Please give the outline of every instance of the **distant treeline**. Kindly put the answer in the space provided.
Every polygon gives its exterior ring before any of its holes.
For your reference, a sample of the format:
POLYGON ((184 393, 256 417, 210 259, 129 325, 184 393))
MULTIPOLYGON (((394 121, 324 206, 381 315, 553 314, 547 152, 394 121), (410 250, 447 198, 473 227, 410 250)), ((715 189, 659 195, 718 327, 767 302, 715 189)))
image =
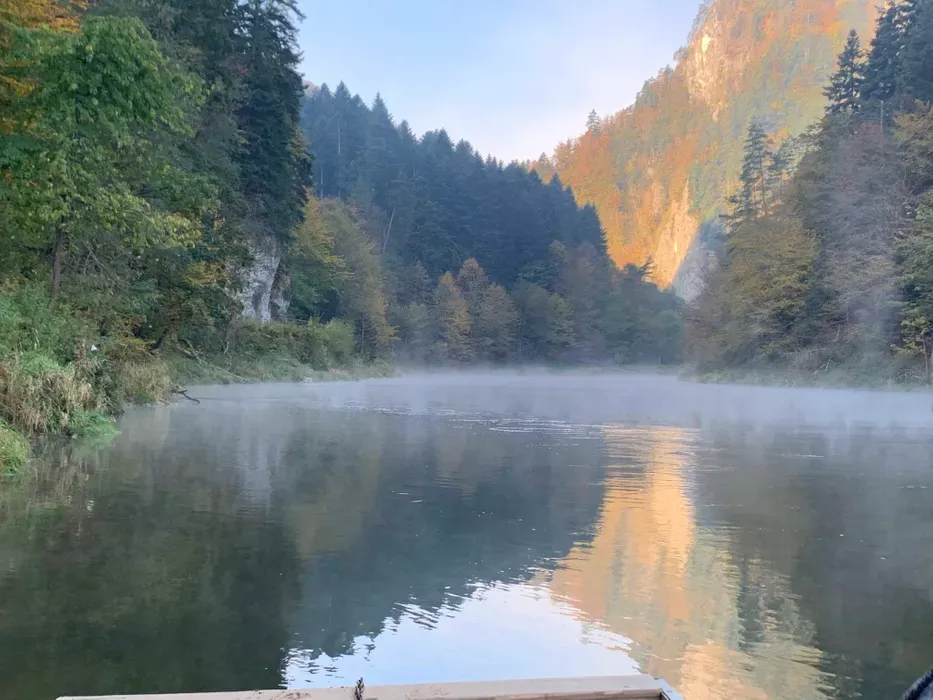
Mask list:
POLYGON ((863 50, 857 34, 852 31, 827 91, 826 116, 803 135, 775 147, 757 122, 749 130, 742 169, 716 264, 709 269, 706 289, 688 311, 689 355, 702 367, 785 365, 808 371, 828 371, 837 366, 862 370, 866 376, 894 379, 929 378, 933 336, 933 1, 903 0, 882 7, 870 49, 863 50))
MULTIPOLYGON (((593 208, 577 206, 572 193, 556 177, 546 184, 518 164, 506 166, 492 158, 482 158, 465 140, 454 145, 443 129, 416 139, 405 121, 395 124, 383 100, 377 96, 371 109, 341 83, 333 93, 325 86, 311 90, 303 107, 302 123, 314 159, 315 193, 320 199, 327 236, 334 241, 336 257, 346 262, 354 258, 345 243, 354 239, 368 246, 369 301, 358 298, 350 315, 364 351, 377 355, 393 351, 406 361, 452 362, 490 361, 599 361, 669 363, 680 359, 682 338, 678 299, 648 282, 648 266, 615 270, 605 253, 604 234, 593 208)), ((308 261, 330 255, 326 252, 304 256, 290 265, 293 299, 291 313, 298 320, 340 315, 340 300, 363 293, 360 287, 343 295, 324 289, 339 273, 321 274, 308 261)), ((304 240, 308 232, 298 234, 297 251, 315 247, 304 240)), ((362 285, 359 267, 347 273, 362 285)), ((309 211, 308 226, 315 228, 315 214, 309 211)), ((318 232, 309 239, 323 240, 318 232)))

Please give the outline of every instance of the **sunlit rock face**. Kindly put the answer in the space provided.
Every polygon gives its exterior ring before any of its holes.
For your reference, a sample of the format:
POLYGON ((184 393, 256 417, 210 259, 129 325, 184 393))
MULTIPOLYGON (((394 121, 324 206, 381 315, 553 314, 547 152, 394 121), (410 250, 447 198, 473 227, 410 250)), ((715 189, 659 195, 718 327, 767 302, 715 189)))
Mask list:
POLYGON ((655 281, 662 287, 671 287, 689 299, 698 292, 709 244, 693 245, 705 228, 717 225, 741 165, 743 143, 750 122, 759 119, 777 142, 802 132, 822 115, 825 101, 822 91, 834 69, 836 58, 850 29, 856 29, 867 46, 877 12, 875 0, 709 0, 704 3, 685 46, 678 52, 673 65, 645 84, 635 104, 602 121, 600 127, 558 146, 551 161, 532 165, 547 178, 553 169, 581 202, 595 204, 606 232, 608 252, 618 266, 653 260, 655 281))

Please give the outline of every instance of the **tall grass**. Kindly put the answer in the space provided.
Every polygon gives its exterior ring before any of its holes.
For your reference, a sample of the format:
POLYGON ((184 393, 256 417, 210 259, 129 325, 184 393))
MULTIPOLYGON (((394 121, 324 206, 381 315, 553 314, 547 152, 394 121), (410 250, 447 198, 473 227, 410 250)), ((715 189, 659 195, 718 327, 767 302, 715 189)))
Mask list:
POLYGON ((103 410, 103 406, 95 394, 93 387, 74 364, 63 367, 47 356, 36 353, 15 355, 0 365, 0 411, 8 422, 15 428, 28 436, 69 432, 69 425, 75 413, 103 410))

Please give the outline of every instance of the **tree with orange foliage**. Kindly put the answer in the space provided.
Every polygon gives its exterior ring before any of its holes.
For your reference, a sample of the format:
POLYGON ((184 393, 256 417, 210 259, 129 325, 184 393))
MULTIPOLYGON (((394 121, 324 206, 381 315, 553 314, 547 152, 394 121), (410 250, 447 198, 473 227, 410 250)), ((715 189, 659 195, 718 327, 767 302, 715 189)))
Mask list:
POLYGON ((0 28, 5 29, 11 25, 28 28, 47 28, 58 31, 65 31, 74 30, 77 26, 78 13, 86 8, 87 4, 84 0, 0 0, 0 28))
POLYGON ((23 29, 47 29, 55 31, 73 31, 78 27, 78 13, 86 8, 86 0, 0 0, 0 133, 9 133, 11 126, 9 111, 15 100, 25 97, 33 87, 32 83, 14 75, 25 67, 29 60, 28 56, 16 43, 17 32, 23 29))

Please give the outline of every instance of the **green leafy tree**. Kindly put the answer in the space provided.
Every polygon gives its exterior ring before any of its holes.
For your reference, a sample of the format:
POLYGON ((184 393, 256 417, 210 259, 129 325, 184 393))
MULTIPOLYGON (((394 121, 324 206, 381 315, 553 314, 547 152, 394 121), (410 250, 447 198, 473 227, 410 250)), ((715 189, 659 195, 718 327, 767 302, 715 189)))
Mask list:
POLYGON ((322 211, 326 205, 311 199, 306 207, 303 223, 295 230, 293 240, 288 249, 285 265, 291 279, 290 313, 293 319, 306 322, 311 317, 329 321, 336 313, 337 291, 349 283, 345 261, 336 254, 334 236, 328 228, 322 211))
POLYGON ((56 31, 75 31, 77 27, 77 12, 85 8, 84 2, 64 2, 60 0, 0 0, 0 135, 15 127, 18 101, 28 94, 35 85, 33 78, 22 70, 24 65, 35 57, 18 49, 17 33, 25 29, 37 29, 44 28, 56 31))
POLYGON ((197 221, 200 193, 205 194, 203 182, 191 178, 164 157, 165 138, 191 136, 184 105, 200 101, 200 87, 195 81, 171 69, 142 24, 132 19, 86 19, 79 32, 68 34, 34 33, 25 38, 37 56, 26 68, 38 83, 22 103, 12 134, 0 143, 0 167, 5 175, 0 181, 1 220, 15 235, 5 236, 6 242, 35 252, 50 263, 52 297, 60 293, 63 266, 70 250, 91 251, 109 242, 136 254, 158 245, 192 243, 200 234, 197 221))
POLYGON ((489 284, 485 271, 475 258, 470 258, 462 264, 457 276, 457 284, 472 313, 476 311, 489 284))
POLYGON ((555 358, 560 357, 563 352, 575 344, 574 324, 572 307, 558 294, 550 294, 548 298, 548 325, 547 342, 549 354, 555 358))
POLYGON ((538 285, 523 282, 517 286, 513 294, 515 305, 519 315, 518 344, 517 349, 520 359, 533 360, 555 360, 560 358, 561 353, 574 343, 572 308, 558 294, 550 294, 543 288, 538 285))
POLYGON ((354 213, 344 204, 333 201, 325 201, 323 207, 323 219, 329 233, 335 242, 335 252, 344 263, 348 271, 338 289, 337 315, 354 325, 359 353, 368 358, 384 357, 389 353, 396 337, 395 329, 388 323, 388 302, 381 262, 375 249, 375 245, 362 229, 354 213))
POLYGON ((926 105, 922 108, 898 118, 896 137, 905 167, 909 189, 907 209, 913 214, 906 224, 898 242, 899 264, 898 273, 902 296, 901 333, 905 350, 911 354, 921 354, 924 361, 924 370, 927 381, 931 381, 931 361, 933 357, 933 107, 926 105))

